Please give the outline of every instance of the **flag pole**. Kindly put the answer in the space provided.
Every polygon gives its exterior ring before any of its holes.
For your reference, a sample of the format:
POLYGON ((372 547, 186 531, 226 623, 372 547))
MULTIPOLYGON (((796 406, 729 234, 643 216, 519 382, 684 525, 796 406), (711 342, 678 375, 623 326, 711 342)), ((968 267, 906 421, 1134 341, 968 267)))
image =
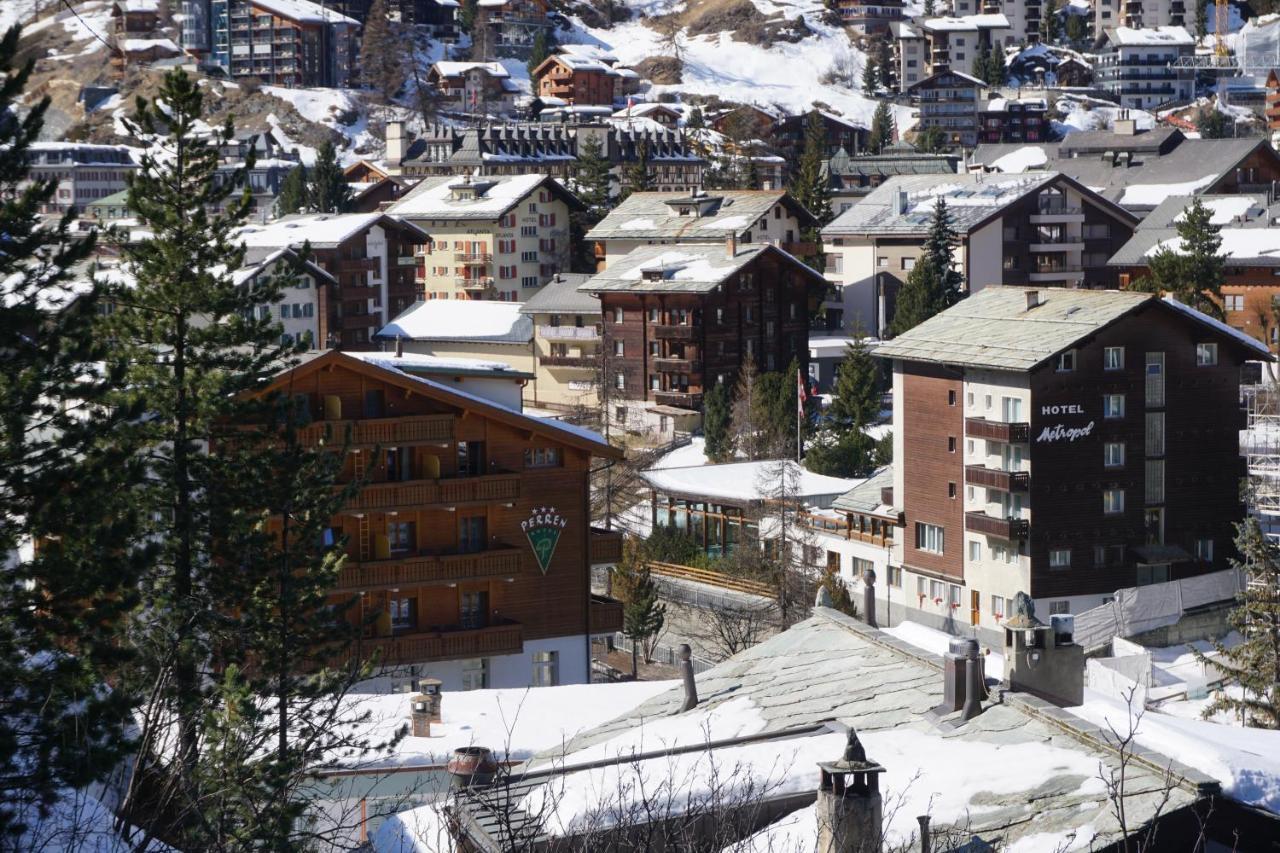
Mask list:
POLYGON ((796 461, 800 464, 802 457, 802 423, 804 408, 805 391, 800 369, 797 367, 797 400, 796 423, 796 461))

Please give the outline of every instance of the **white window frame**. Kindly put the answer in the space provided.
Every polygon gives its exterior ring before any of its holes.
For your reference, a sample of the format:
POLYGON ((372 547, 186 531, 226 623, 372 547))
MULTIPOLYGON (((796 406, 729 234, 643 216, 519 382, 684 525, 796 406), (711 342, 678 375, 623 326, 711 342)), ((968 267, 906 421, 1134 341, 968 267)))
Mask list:
POLYGON ((1104 347, 1104 370, 1111 371, 1122 370, 1125 365, 1124 352, 1124 347, 1104 347))
POLYGON ((1123 489, 1106 489, 1103 493, 1103 509, 1104 515, 1119 515, 1124 513, 1125 507, 1125 493, 1123 489))
POLYGON ((1106 442, 1104 445, 1104 467, 1110 469, 1123 468, 1125 464, 1125 446, 1124 442, 1106 442))
POLYGON ((1203 342, 1196 345, 1196 362, 1197 366, 1216 366, 1218 362, 1218 344, 1215 342, 1203 342))
POLYGON ((1054 548, 1049 550, 1049 567, 1053 569, 1065 569, 1071 567, 1071 560, 1072 554, 1070 548, 1054 548))
POLYGON ((945 531, 943 526, 921 522, 916 522, 916 546, 918 550, 936 554, 943 554, 945 550, 945 531))
POLYGON ((1125 416, 1125 394, 1108 394, 1103 396, 1103 409, 1104 419, 1123 419, 1125 416))

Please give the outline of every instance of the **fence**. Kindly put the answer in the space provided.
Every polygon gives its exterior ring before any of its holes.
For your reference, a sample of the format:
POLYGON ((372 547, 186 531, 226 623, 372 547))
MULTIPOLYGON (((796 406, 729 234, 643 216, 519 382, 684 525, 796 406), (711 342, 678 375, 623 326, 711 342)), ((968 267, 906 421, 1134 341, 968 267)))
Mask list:
MULTIPOLYGON (((678 650, 671 647, 660 644, 654 647, 651 657, 654 662, 671 666, 678 666, 680 662, 678 650)), ((613 647, 631 654, 634 642, 619 631, 613 638, 613 647)), ((695 674, 699 674, 713 667, 716 663, 692 655, 691 660, 695 674)), ((639 648, 639 653, 643 659, 644 654, 643 643, 639 648)))
POLYGON ((1178 622, 1187 611, 1201 606, 1234 598, 1242 590, 1240 573, 1232 569, 1180 580, 1118 590, 1113 601, 1075 616, 1074 623, 1074 640, 1089 651, 1105 646, 1116 637, 1128 637, 1178 622))

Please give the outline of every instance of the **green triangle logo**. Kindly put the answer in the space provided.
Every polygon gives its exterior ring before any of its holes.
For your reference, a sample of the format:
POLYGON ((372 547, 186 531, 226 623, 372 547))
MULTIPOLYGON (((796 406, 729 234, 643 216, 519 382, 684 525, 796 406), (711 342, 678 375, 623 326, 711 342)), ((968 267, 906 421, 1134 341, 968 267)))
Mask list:
POLYGON ((521 523, 542 574, 547 573, 562 531, 567 525, 567 521, 552 507, 535 508, 529 519, 521 523))

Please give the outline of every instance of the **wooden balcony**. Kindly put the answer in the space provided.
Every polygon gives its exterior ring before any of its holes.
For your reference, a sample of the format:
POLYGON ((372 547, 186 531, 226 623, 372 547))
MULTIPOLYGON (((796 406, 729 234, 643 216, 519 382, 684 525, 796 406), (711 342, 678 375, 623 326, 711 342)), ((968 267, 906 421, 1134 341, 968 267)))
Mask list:
POLYGON ((598 359, 584 356, 544 356, 540 358, 540 362, 543 366, 552 367, 566 367, 586 369, 594 369, 598 364, 598 359))
POLYGON ((595 564, 616 562, 622 558, 623 535, 620 531, 591 527, 589 542, 590 563, 595 564))
POLYGON ((380 295, 380 288, 376 287, 362 286, 345 286, 340 288, 339 293, 340 298, 345 301, 365 301, 376 298, 380 295))
POLYGON ((651 391, 652 397, 655 403, 680 408, 696 410, 701 404, 702 395, 698 393, 667 391, 651 391))
POLYGON ((589 607, 589 632, 592 636, 609 635, 622 631, 623 627, 623 602, 600 595, 592 595, 589 607))
POLYGON ((376 483, 365 485, 352 500, 346 509, 359 511, 402 508, 435 504, 458 504, 517 499, 521 492, 521 474, 504 473, 472 477, 429 479, 376 483))
POLYGON ((304 444, 314 444, 323 441, 334 446, 340 446, 348 440, 353 446, 388 445, 398 446, 411 444, 452 442, 454 438, 455 415, 421 415, 401 418, 385 418, 355 421, 351 420, 318 421, 299 431, 299 441, 304 444))
POLYGON ((659 357, 653 359, 653 366, 658 372, 675 373, 700 373, 702 369, 702 364, 700 360, 695 359, 672 357, 659 357))
POLYGON ((1006 442, 1028 442, 1030 438, 1030 425, 1024 422, 1012 423, 988 420, 981 418, 966 418, 966 433, 969 437, 1006 442))
POLYGON ((971 512, 965 512, 965 528, 969 531, 993 536, 1012 541, 1025 539, 1029 533, 1029 522, 1023 519, 1002 518, 989 515, 984 512, 971 512))
POLYGON ((523 649, 523 627, 517 623, 506 623, 477 629, 457 629, 407 634, 386 638, 364 639, 359 646, 363 654, 379 653, 381 664, 405 664, 437 660, 463 659, 520 653, 523 649))
POLYGON ((380 263, 378 258, 361 258, 359 259, 339 259, 336 263, 337 273, 345 273, 372 271, 378 269, 380 263))
POLYGON ((513 578, 520 574, 522 566, 522 549, 512 546, 498 546, 485 551, 474 553, 406 556, 390 559, 348 562, 340 571, 336 589, 340 591, 367 591, 393 588, 513 578))
POLYGON ((694 341, 697 337, 697 328, 689 325, 655 325, 652 330, 654 338, 661 340, 694 341))
POLYGON ((348 315, 343 317, 341 321, 343 330, 362 329, 381 326, 381 320, 376 314, 362 314, 360 315, 348 315))
POLYGON ((1026 491, 1029 487, 1029 474, 1025 472, 1010 472, 979 465, 967 465, 966 470, 966 480, 968 484, 1006 491, 1026 491))

